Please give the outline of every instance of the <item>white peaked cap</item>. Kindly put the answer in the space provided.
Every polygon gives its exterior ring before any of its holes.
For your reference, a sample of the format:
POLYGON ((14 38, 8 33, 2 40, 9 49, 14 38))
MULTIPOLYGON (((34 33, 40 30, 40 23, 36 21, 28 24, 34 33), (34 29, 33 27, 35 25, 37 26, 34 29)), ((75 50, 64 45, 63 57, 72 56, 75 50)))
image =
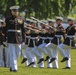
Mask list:
POLYGON ((11 5, 10 10, 16 9, 19 9, 21 7, 17 6, 12 6, 11 5))

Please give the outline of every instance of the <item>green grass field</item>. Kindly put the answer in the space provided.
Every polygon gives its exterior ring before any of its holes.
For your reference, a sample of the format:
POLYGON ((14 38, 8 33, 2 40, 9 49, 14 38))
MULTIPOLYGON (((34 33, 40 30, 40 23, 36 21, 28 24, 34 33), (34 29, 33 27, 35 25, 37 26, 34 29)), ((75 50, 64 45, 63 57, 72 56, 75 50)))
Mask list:
POLYGON ((25 67, 25 64, 20 65, 22 64, 20 64, 22 59, 21 57, 18 62, 19 62, 18 65, 18 72, 16 72, 14 73, 9 71, 9 68, 0 68, 0 75, 76 75, 76 49, 72 49, 71 51, 71 55, 72 61, 71 59, 72 63, 71 61, 72 67, 71 69, 61 69, 65 67, 65 63, 61 63, 60 60, 62 59, 59 53, 59 69, 50 69, 46 68, 46 62, 45 64, 45 68, 40 68, 36 67, 38 68, 25 67))

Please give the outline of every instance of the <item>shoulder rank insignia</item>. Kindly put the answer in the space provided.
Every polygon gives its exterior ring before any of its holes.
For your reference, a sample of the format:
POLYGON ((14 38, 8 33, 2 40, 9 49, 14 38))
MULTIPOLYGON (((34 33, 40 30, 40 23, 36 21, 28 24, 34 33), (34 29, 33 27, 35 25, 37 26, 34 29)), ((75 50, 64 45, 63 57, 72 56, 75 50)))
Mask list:
POLYGON ((22 19, 18 19, 18 23, 21 24, 23 23, 23 20, 22 19))

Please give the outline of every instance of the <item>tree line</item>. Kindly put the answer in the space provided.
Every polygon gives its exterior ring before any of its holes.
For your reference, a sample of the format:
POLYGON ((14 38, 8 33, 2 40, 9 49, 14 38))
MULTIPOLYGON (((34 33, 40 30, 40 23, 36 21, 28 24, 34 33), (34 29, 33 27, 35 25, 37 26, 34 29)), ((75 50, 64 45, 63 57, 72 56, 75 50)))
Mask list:
POLYGON ((0 14, 2 14, 7 17, 10 13, 10 9, 9 11, 10 6, 15 5, 19 5, 20 6, 20 10, 21 12, 24 11, 26 15, 24 16, 27 17, 33 16, 41 19, 46 18, 44 19, 48 18, 52 18, 56 16, 66 16, 71 12, 74 7, 76 3, 76 0, 0 0, 0 14))

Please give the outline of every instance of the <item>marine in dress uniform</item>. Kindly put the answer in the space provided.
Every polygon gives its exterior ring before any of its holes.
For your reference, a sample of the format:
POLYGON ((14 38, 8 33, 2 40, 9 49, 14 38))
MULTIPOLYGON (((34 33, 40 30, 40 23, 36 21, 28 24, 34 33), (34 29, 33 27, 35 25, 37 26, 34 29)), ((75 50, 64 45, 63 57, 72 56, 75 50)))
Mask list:
POLYGON ((66 29, 66 36, 64 42, 59 45, 58 44, 58 48, 60 52, 63 57, 63 60, 60 61, 62 62, 66 61, 66 67, 63 69, 70 69, 71 67, 71 61, 70 54, 71 46, 75 45, 74 44, 74 36, 76 32, 76 26, 74 24, 74 18, 68 18, 68 23, 69 25, 66 29))
MULTIPOLYGON (((26 56, 25 51, 28 46, 28 42, 30 39, 30 35, 27 33, 31 30, 25 28, 25 40, 22 46, 22 47, 24 50, 24 52, 22 52, 23 58, 22 62, 20 63, 22 64, 26 62, 26 66, 28 66, 28 61, 26 56)), ((29 26, 31 22, 30 23, 30 19, 26 18, 25 24, 24 25, 28 24, 29 26)))
POLYGON ((24 35, 25 31, 24 26, 24 21, 19 15, 19 9, 18 11, 19 7, 20 6, 12 6, 10 7, 11 13, 12 15, 10 17, 6 18, 5 23, 6 21, 6 27, 7 37, 7 41, 9 49, 10 55, 10 71, 13 72, 17 72, 18 68, 17 64, 17 60, 19 56, 21 53, 21 44, 24 39, 24 35))
MULTIPOLYGON (((53 63, 51 62, 55 61, 55 66, 52 68, 59 68, 58 63, 58 55, 57 46, 60 42, 61 44, 61 37, 64 33, 64 29, 61 24, 62 22, 62 18, 60 17, 56 17, 56 24, 57 24, 55 33, 55 37, 52 39, 50 44, 45 47, 50 47, 50 55, 52 57, 49 63, 53 63)), ((49 50, 47 50, 48 51, 49 53, 49 50)))
POLYGON ((4 20, 0 19, 0 67, 4 67, 5 65, 5 55, 4 54, 6 53, 2 52, 5 50, 3 50, 5 46, 6 45, 2 42, 6 41, 4 40, 5 34, 3 32, 4 26, 5 28, 5 24, 4 20))
MULTIPOLYGON (((48 38, 45 37, 47 37, 46 32, 46 26, 43 24, 41 24, 41 30, 40 28, 41 31, 38 35, 38 39, 36 41, 36 45, 32 50, 32 51, 38 59, 38 66, 39 68, 43 68, 44 67, 44 63, 43 60, 44 62, 43 53, 42 50, 43 52, 43 48, 44 46, 46 41, 44 40, 48 38)), ((45 51, 45 50, 44 49, 44 51, 45 51)))
MULTIPOLYGON (((29 63, 28 66, 34 67, 35 69, 36 65, 36 58, 34 54, 33 55, 32 50, 35 45, 35 40, 37 36, 37 33, 36 35, 35 31, 29 29, 29 32, 26 33, 26 44, 29 46, 25 49, 25 53, 29 63)), ((36 27, 36 21, 30 20, 30 26, 31 24, 30 28, 32 28, 36 27)))
MULTIPOLYGON (((46 44, 45 48, 48 54, 48 55, 45 60, 46 61, 49 60, 49 57, 51 58, 53 55, 52 51, 50 50, 52 48, 48 47, 50 43, 51 44, 51 40, 55 37, 55 27, 54 27, 55 20, 52 20, 52 19, 48 19, 48 22, 50 27, 51 26, 52 28, 49 27, 48 38, 50 41, 48 44, 46 44), (48 57, 48 56, 50 56, 48 57)), ((56 61, 54 61, 52 68, 55 68, 58 67, 56 66, 56 61)), ((50 64, 52 64, 51 62, 50 64)), ((50 62, 50 61, 49 61, 50 62)))
MULTIPOLYGON (((47 68, 52 68, 52 63, 48 63, 50 62, 50 58, 48 54, 46 45, 50 42, 53 36, 54 35, 50 32, 54 32, 50 30, 52 29, 51 28, 46 26, 46 28, 44 28, 48 31, 44 34, 43 35, 45 36, 41 36, 44 42, 39 46, 42 47, 38 49, 42 52, 42 53, 46 55, 46 57, 45 62, 47 59, 47 68)), ((52 21, 51 20, 51 22, 52 22, 52 21)), ((49 23, 50 23, 50 22, 49 21, 49 23)), ((53 26, 52 25, 52 27, 53 27, 53 26)))
MULTIPOLYGON (((7 26, 3 27, 3 33, 5 36, 4 35, 4 39, 3 43, 5 44, 5 48, 4 46, 3 52, 4 58, 3 58, 5 62, 4 63, 4 67, 8 67, 6 68, 10 67, 10 56, 9 52, 10 54, 8 47, 7 41, 7 37, 6 34, 7 36, 6 31, 6 27, 7 26)), ((4 22, 5 22, 5 18, 3 17, 4 22)), ((6 24, 5 23, 5 25, 6 25, 6 24)))
MULTIPOLYGON (((51 43, 51 40, 54 38, 55 34, 55 33, 54 29, 53 29, 49 27, 48 30, 47 38, 50 40, 49 43, 51 43)), ((54 26, 55 20, 49 19, 48 20, 48 25, 54 28, 54 26)), ((46 61, 51 57, 47 56, 45 60, 46 61)), ((48 44, 45 46, 45 47, 47 51, 47 47, 46 47, 48 44)))

